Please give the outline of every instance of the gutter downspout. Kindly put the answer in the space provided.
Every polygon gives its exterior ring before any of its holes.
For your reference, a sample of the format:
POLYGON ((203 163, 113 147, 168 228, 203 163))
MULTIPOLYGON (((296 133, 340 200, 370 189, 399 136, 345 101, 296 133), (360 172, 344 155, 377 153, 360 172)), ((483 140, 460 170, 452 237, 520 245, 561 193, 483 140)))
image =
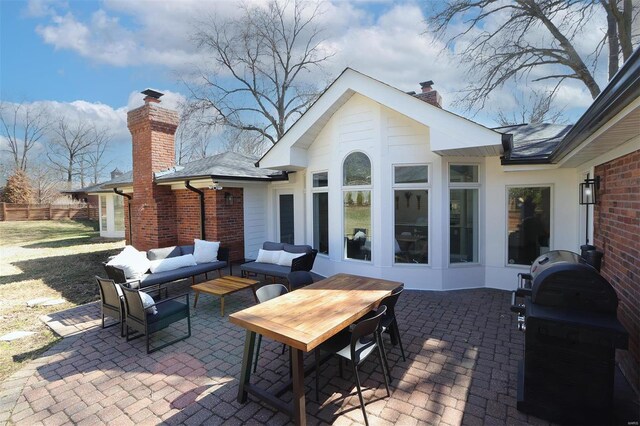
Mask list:
POLYGON ((198 194, 200 201, 200 215, 201 235, 201 239, 204 240, 206 239, 205 230, 205 205, 204 192, 201 190, 194 187, 190 185, 190 179, 185 182, 185 187, 189 190, 198 194))
POLYGON ((128 211, 129 234, 130 244, 133 245, 132 231, 131 212, 131 202, 132 196, 123 192, 116 187, 117 188, 113 188, 114 193, 115 193, 128 199, 129 202, 127 203, 128 211))

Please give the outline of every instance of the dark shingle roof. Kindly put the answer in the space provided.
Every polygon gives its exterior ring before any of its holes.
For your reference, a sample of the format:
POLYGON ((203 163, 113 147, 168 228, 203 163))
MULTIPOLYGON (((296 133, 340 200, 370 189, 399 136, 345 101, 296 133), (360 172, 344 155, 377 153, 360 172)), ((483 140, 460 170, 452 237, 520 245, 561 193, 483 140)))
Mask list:
POLYGON ((259 159, 232 152, 227 152, 208 157, 181 165, 167 171, 155 173, 157 182, 167 182, 177 180, 184 180, 190 178, 207 177, 212 176, 219 179, 262 180, 276 180, 284 178, 284 172, 259 168, 254 165, 259 159))
POLYGON ((542 123, 536 124, 524 124, 494 128, 494 130, 504 134, 509 134, 513 135, 513 148, 510 154, 510 159, 521 159, 525 158, 530 160, 537 159, 541 160, 546 159, 550 156, 566 135, 574 125, 542 123))
POLYGON ((82 188, 74 190, 64 191, 66 193, 85 193, 108 192, 112 192, 112 188, 120 186, 127 186, 132 184, 132 171, 129 171, 111 180, 82 188))

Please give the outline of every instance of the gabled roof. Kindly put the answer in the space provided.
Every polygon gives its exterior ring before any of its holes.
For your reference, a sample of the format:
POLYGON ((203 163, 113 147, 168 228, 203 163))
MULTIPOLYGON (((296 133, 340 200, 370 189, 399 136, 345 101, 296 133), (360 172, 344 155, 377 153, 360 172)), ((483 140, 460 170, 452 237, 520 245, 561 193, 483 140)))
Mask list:
POLYGON ((470 120, 443 109, 439 108, 391 86, 350 68, 346 68, 315 102, 291 127, 285 134, 259 161, 260 167, 287 170, 300 170, 307 166, 306 151, 336 111, 357 93, 429 127, 431 150, 437 153, 452 155, 499 155, 502 151, 501 134, 470 120))

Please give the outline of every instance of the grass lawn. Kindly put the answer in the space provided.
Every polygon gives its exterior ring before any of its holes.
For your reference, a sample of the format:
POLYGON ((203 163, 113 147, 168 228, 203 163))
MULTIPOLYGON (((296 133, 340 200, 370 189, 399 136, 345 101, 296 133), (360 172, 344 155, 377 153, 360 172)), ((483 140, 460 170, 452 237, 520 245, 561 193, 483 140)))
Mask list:
POLYGON ((13 331, 27 331, 36 332, 32 336, 10 342, 0 342, 0 380, 4 379, 20 367, 22 363, 36 357, 60 338, 38 319, 42 315, 59 311, 99 299, 98 287, 93 278, 95 274, 105 276, 101 262, 124 247, 124 241, 100 238, 96 221, 54 221, 0 222, 0 336, 13 331), (28 307, 26 301, 43 297, 66 300, 63 305, 28 307))

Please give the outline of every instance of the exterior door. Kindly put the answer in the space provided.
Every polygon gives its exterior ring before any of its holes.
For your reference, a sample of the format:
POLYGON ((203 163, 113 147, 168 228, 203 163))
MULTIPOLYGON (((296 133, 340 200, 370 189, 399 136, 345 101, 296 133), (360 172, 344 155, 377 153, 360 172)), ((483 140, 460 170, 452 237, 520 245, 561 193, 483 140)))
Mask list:
POLYGON ((280 194, 278 199, 279 209, 279 232, 280 242, 285 243, 294 244, 294 198, 293 194, 280 194))

